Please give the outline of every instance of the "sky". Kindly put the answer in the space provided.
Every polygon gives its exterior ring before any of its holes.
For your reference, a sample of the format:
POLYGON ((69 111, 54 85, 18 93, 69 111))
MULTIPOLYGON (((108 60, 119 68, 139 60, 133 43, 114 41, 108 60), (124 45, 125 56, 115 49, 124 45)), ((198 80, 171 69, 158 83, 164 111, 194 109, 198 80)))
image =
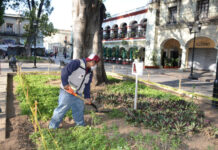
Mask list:
MULTIPOLYGON (((54 10, 50 16, 50 21, 53 22, 55 28, 60 29, 62 29, 71 30, 72 22, 72 0, 52 0, 51 6, 52 5, 54 8, 54 10)), ((140 7, 145 6, 148 0, 105 0, 105 4, 107 11, 108 12, 112 15, 126 11, 140 7)), ((11 10, 7 10, 6 13, 16 13, 11 10)))

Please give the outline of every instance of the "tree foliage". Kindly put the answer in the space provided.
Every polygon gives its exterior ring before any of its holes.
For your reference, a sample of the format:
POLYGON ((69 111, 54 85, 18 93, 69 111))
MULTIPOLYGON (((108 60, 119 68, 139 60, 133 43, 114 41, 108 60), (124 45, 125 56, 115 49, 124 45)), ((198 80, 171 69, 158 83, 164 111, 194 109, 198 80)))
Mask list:
POLYGON ((29 20, 29 24, 26 24, 24 27, 26 34, 27 39, 25 45, 27 49, 27 55, 30 55, 30 48, 34 41, 34 38, 35 34, 33 33, 39 33, 43 35, 44 36, 50 36, 51 34, 56 32, 52 23, 50 22, 49 21, 49 16, 52 12, 53 11, 53 7, 51 5, 51 1, 53 0, 10 0, 9 4, 8 4, 10 7, 23 14, 25 18, 26 18, 29 20))
POLYGON ((0 24, 1 26, 4 22, 3 16, 4 14, 5 8, 7 1, 8 0, 1 0, 0 3, 0 24))

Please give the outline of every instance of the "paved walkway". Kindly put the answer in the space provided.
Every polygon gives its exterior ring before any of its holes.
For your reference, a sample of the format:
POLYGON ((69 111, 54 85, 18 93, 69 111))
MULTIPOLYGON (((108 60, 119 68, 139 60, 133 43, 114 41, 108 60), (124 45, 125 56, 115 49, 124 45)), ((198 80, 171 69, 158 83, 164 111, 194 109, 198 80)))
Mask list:
MULTIPOLYGON (((196 92, 200 94, 208 96, 212 96, 213 90, 213 84, 215 77, 215 76, 214 72, 200 71, 194 70, 194 75, 198 77, 198 80, 192 80, 188 79, 189 73, 190 75, 190 70, 183 71, 179 69, 144 69, 144 73, 143 76, 139 77, 139 78, 153 82, 169 86, 176 88, 179 88, 179 84, 181 81, 181 89, 185 91, 192 92, 196 92)), ((23 63, 22 66, 22 71, 49 71, 47 70, 54 71, 59 71, 61 70, 60 61, 61 60, 67 63, 71 60, 60 57, 57 57, 55 60, 53 56, 52 60, 53 59, 55 63, 38 63, 36 64, 37 68, 33 68, 33 63, 23 63)), ((105 63, 105 68, 106 72, 112 72, 131 76, 135 77, 131 74, 131 65, 122 65, 110 63, 105 63)), ((11 72, 11 71, 8 66, 8 63, 1 63, 1 72, 11 72)))

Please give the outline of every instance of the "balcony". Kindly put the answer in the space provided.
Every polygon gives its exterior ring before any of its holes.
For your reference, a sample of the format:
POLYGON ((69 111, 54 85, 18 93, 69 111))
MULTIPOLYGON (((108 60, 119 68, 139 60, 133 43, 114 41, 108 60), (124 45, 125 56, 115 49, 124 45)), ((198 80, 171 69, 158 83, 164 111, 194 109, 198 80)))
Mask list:
POLYGON ((103 39, 106 40, 120 40, 128 38, 145 38, 146 31, 141 31, 143 30, 136 32, 119 33, 119 34, 110 33, 112 34, 108 35, 110 34, 105 34, 103 39))
POLYGON ((14 33, 16 32, 10 31, 6 31, 4 32, 0 32, 0 35, 5 36, 17 36, 19 34, 14 33))
POLYGON ((103 37, 104 40, 109 40, 110 39, 110 35, 109 34, 105 34, 103 37))
POLYGON ((143 30, 135 32, 134 31, 128 32, 128 37, 131 38, 144 38, 146 33, 146 31, 141 31, 143 30))

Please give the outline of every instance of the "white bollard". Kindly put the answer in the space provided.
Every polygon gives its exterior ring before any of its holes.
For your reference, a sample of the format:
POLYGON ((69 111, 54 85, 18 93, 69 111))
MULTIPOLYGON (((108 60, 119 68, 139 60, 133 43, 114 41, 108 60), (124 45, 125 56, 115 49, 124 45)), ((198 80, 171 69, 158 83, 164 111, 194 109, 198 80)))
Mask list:
POLYGON ((136 83, 135 88, 135 92, 134 105, 134 110, 138 109, 137 108, 137 100, 138 86, 138 75, 136 75, 136 80, 135 85, 136 83))
POLYGON ((134 106, 134 110, 138 109, 137 108, 137 100, 138 86, 138 78, 139 74, 141 77, 143 74, 143 62, 138 62, 140 61, 135 60, 132 65, 132 74, 136 76, 136 82, 135 91, 134 106))

